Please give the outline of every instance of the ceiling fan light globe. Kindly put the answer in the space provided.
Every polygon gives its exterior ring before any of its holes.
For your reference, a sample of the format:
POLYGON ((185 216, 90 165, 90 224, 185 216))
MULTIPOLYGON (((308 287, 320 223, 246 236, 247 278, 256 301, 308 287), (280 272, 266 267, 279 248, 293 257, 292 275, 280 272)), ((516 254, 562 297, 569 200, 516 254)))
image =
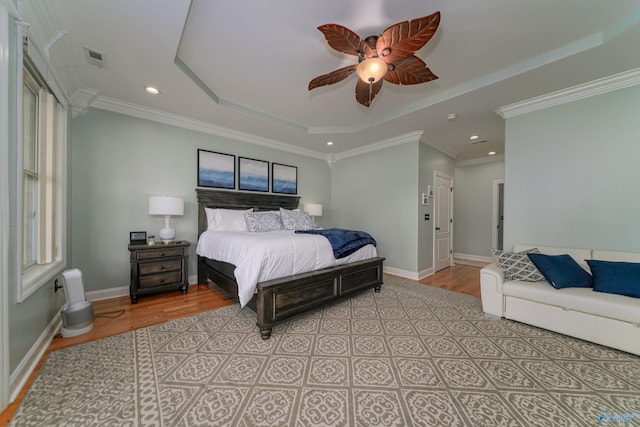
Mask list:
POLYGON ((382 79, 387 72, 388 68, 387 64, 382 60, 378 58, 371 58, 360 62, 356 68, 356 73, 361 80, 367 83, 373 84, 382 79))

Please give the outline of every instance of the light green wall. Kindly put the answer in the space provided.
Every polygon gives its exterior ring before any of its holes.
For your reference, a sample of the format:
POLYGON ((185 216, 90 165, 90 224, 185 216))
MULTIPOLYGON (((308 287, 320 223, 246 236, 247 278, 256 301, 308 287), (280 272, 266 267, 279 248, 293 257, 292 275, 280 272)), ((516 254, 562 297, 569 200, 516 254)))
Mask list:
MULTIPOLYGON (((428 206, 422 205, 420 201, 420 193, 427 192, 427 185, 434 187, 434 172, 438 171, 453 177, 455 169, 455 159, 426 144, 423 143, 419 145, 419 170, 418 193, 415 197, 418 201, 418 272, 422 272, 433 267, 433 226, 434 216, 433 214, 434 198, 431 198, 428 206), (430 220, 424 221, 425 214, 429 214, 430 220)), ((454 179, 454 185, 456 185, 455 178, 454 179)))
MULTIPOLYGON (((204 149, 290 165, 298 167, 298 193, 302 202, 318 202, 330 207, 330 170, 325 161, 220 137, 102 110, 93 110, 73 120, 71 127, 71 147, 72 255, 73 266, 82 269, 87 292, 129 285, 129 254, 127 247, 130 231, 144 231, 157 235, 164 224, 164 218, 148 216, 148 197, 155 195, 183 196, 185 202, 185 216, 171 219, 177 238, 191 242, 189 275, 196 275, 197 205, 195 189, 197 182, 197 149, 204 149)), ((317 221, 320 225, 331 222, 330 208, 317 221)))
POLYGON ((492 218, 493 208, 493 180, 504 179, 504 161, 493 162, 457 167, 455 171, 454 212, 454 253, 485 257, 491 257, 492 234, 493 230, 492 218))
POLYGON ((379 255, 386 258, 385 267, 392 267, 409 271, 417 271, 417 220, 416 216, 418 201, 417 193, 418 177, 418 141, 403 144, 360 155, 338 160, 332 169, 332 194, 333 226, 363 230, 371 233, 378 243, 377 247, 379 255))
POLYGON ((636 252, 640 252, 640 222, 638 218, 640 211, 639 184, 640 136, 640 85, 509 118, 506 122, 505 173, 505 249, 517 242, 566 247, 594 248, 636 252))

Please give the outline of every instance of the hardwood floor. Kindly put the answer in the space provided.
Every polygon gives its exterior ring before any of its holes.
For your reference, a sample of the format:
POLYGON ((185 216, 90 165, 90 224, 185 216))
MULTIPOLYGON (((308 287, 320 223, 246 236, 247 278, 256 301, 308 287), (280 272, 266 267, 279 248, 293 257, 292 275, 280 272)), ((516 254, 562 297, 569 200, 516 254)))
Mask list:
POLYGON ((419 281, 419 283, 435 286, 458 292, 480 297, 480 283, 479 272, 481 267, 460 264, 456 264, 419 281))
MULTIPOLYGON (((186 295, 177 292, 166 292, 155 295, 140 297, 137 304, 131 304, 128 296, 94 302, 94 311, 96 315, 93 330, 77 337, 64 338, 59 334, 54 337, 45 354, 14 402, 7 407, 0 415, 0 426, 6 426, 28 390, 48 352, 144 327, 170 320, 229 305, 233 303, 223 292, 217 290, 215 286, 199 285, 191 285, 186 295)), ((479 267, 456 264, 418 282, 480 297, 479 267)))

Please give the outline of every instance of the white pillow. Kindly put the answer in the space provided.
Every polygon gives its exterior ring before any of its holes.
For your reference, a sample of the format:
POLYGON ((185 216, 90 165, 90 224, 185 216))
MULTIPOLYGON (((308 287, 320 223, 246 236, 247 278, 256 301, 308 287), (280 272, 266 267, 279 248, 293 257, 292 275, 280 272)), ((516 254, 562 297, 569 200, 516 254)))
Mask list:
POLYGON ((208 230, 219 231, 248 231, 245 220, 244 214, 253 212, 253 208, 244 210, 224 209, 217 209, 205 208, 205 212, 207 217, 208 226, 208 230))
POLYGON ((307 212, 296 210, 289 210, 280 208, 280 213, 282 222, 286 230, 309 230, 314 228, 313 222, 307 212))

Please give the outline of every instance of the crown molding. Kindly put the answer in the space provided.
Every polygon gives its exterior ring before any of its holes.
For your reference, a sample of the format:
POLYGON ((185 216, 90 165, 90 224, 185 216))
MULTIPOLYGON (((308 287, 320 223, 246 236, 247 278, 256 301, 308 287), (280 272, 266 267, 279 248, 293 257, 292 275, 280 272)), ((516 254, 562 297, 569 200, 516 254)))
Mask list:
POLYGON ((491 163, 500 162, 504 162, 504 155, 496 155, 492 156, 488 156, 480 158, 472 159, 457 161, 455 165, 456 167, 460 167, 491 163))
POLYGON ((624 72, 590 82, 547 94, 527 100, 502 107, 496 110, 496 113, 505 119, 531 112, 536 111, 606 93, 640 84, 640 67, 632 70, 624 72))
POLYGON ((411 142, 420 142, 420 137, 424 134, 422 130, 401 135, 359 148, 343 152, 335 155, 335 160, 341 160, 346 158, 368 153, 411 142))
POLYGON ((92 107, 171 125, 208 134, 219 136, 282 151, 288 152, 318 159, 325 160, 327 156, 322 153, 298 147, 231 129, 218 126, 205 122, 133 104, 127 103, 114 99, 106 97, 97 97, 91 105, 92 107))
POLYGON ((454 159, 456 158, 457 154, 455 154, 452 152, 446 150, 441 147, 433 145, 432 143, 425 141, 421 141, 421 142, 438 151, 454 159))
POLYGON ((76 106, 77 113, 81 114, 89 107, 100 109, 149 120, 244 142, 317 159, 325 160, 331 168, 337 160, 376 151, 410 142, 419 142, 423 132, 422 130, 412 132, 394 137, 356 149, 337 154, 332 153, 326 154, 294 146, 277 141, 235 130, 214 125, 209 123, 162 111, 124 102, 116 99, 96 95, 93 89, 80 89, 76 98, 79 102, 76 106))

